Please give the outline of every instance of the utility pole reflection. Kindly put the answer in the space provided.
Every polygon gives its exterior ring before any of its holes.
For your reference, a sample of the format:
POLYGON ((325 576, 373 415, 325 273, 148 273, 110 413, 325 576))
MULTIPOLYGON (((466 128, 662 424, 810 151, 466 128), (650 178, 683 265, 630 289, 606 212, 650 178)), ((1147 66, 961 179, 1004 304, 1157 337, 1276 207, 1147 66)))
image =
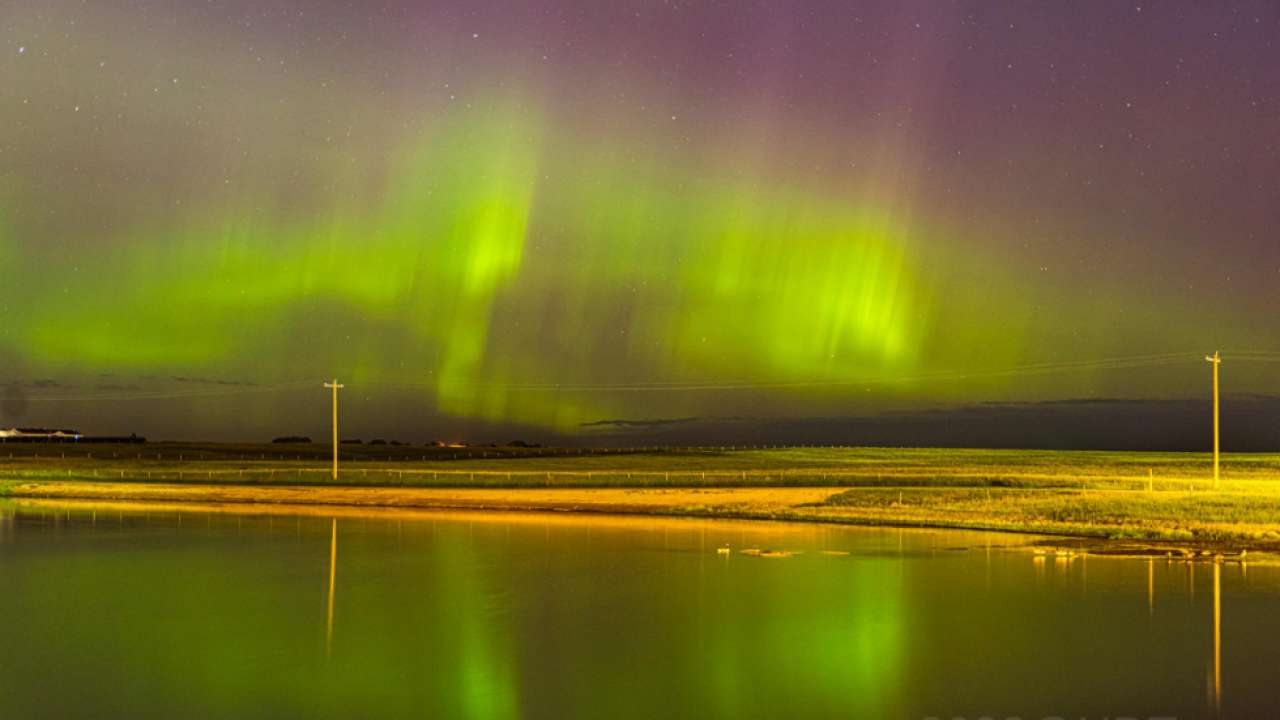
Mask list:
POLYGON ((1213 696, 1215 716, 1220 716, 1222 691, 1221 684, 1221 644, 1220 621, 1221 610, 1220 593, 1220 562, 1215 562, 1213 566, 1213 634, 1214 650, 1213 663, 1214 667, 1213 682, 1213 696))
POLYGON ((326 625, 326 657, 331 656, 331 649, 333 629, 336 558, 336 518, 332 518, 331 539, 328 584, 327 618, 326 625))
POLYGON ((1148 557, 1147 562, 1147 616, 1156 611, 1156 561, 1148 557))

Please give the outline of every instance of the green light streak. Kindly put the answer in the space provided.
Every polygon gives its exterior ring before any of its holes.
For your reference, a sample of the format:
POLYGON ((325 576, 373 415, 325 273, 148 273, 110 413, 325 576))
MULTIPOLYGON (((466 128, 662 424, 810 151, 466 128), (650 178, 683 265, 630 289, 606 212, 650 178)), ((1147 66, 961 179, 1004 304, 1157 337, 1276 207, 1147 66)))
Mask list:
MULTIPOLYGON (((302 374, 342 375, 356 382, 391 378, 424 381, 437 408, 451 415, 519 421, 568 430, 586 421, 636 411, 634 400, 619 395, 533 391, 512 386, 717 378, 758 381, 903 375, 918 365, 932 310, 906 227, 873 207, 797 187, 767 186, 751 178, 690 180, 655 162, 625 163, 610 149, 547 142, 543 119, 517 103, 499 101, 435 125, 391 166, 384 191, 371 194, 354 173, 336 172, 331 211, 321 218, 294 217, 247 198, 239 211, 214 206, 189 212, 174 223, 136 230, 77 257, 81 273, 66 273, 66 259, 42 257, 62 271, 28 283, 29 310, 15 331, 21 352, 38 365, 92 370, 260 372, 262 357, 283 360, 292 329, 309 313, 345 312, 395 337, 360 338, 326 355, 288 359, 302 374)), ((682 399, 680 411, 697 412, 697 400, 682 399)))
POLYGON ((752 585, 752 594, 743 596, 742 607, 720 608, 716 612, 757 618, 758 623, 744 632, 718 632, 716 622, 706 620, 714 660, 706 670, 714 706, 729 716, 750 716, 760 677, 754 670, 764 666, 773 669, 768 681, 789 689, 791 696, 804 698, 804 704, 834 716, 889 717, 898 690, 898 676, 904 661, 904 614, 902 606, 903 580, 901 571, 886 566, 870 566, 851 572, 804 579, 811 584, 805 596, 797 598, 790 583, 752 585), (760 608, 773 609, 767 616, 760 608))

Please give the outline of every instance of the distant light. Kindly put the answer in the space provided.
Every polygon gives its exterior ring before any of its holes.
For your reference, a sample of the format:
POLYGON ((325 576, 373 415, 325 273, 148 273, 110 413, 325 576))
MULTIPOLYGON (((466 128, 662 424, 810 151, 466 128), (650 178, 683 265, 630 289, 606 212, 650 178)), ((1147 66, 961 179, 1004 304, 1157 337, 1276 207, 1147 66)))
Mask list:
POLYGON ((18 50, 19 55, 20 54, 25 54, 26 50, 26 46, 20 46, 18 50))

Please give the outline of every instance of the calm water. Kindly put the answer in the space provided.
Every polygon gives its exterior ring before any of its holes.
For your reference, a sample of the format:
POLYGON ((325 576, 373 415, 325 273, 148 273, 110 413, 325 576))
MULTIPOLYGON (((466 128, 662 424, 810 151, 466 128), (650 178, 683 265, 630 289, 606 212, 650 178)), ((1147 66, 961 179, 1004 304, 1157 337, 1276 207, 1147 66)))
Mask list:
POLYGON ((241 515, 223 511, 92 505, 0 504, 0 713, 3 717, 668 718, 1182 717, 1245 716, 1269 715, 1280 697, 1280 572, 1270 568, 1034 555, 1019 536, 789 525, 547 516, 415 514, 241 515), (739 555, 741 547, 797 552, 781 559, 739 555), (1221 623, 1215 675, 1215 586, 1221 623))

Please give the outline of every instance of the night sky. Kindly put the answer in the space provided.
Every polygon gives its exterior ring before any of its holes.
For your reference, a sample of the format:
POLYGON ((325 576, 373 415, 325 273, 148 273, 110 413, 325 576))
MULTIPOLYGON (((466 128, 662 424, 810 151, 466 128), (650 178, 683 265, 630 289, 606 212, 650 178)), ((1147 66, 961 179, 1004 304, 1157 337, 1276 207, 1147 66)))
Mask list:
POLYGON ((1126 446, 1124 422, 1100 435, 1098 420, 1121 406, 1147 446, 1207 446, 1207 352, 1223 351, 1224 404, 1250 405, 1254 445, 1280 442, 1280 130, 1280 6, 1274 2, 645 2, 573 0, 507 2, 182 2, 9 0, 0 6, 0 425, 49 425, 163 438, 263 439, 282 434, 326 435, 328 377, 343 380, 344 436, 593 442, 729 440, 1126 446), (1035 418, 1067 418, 1094 435, 1068 442, 1044 428, 1018 435, 1035 418), (973 429, 974 414, 993 414, 987 436, 973 429))

